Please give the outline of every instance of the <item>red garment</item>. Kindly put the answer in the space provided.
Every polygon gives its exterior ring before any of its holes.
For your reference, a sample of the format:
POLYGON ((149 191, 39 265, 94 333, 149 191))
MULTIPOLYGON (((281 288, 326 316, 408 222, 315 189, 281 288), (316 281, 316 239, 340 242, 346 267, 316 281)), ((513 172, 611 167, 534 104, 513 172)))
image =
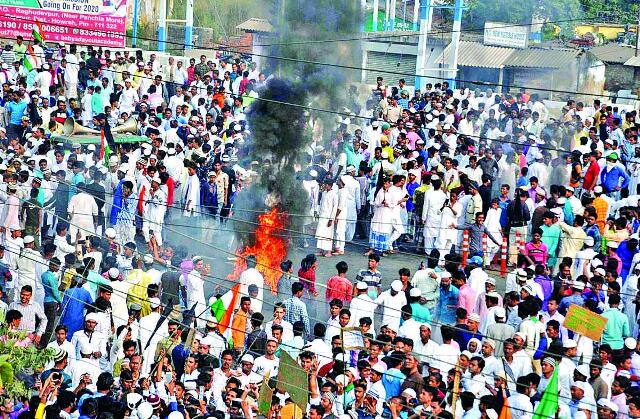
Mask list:
POLYGON ((588 169, 584 176, 583 189, 591 191, 595 187, 598 176, 600 172, 600 168, 596 160, 590 164, 588 169))
POLYGON ((301 267, 298 272, 298 276, 300 279, 300 281, 303 285, 310 293, 315 294, 316 292, 315 283, 316 279, 315 274, 315 269, 303 270, 301 267))
POLYGON ((225 97, 223 93, 217 93, 213 96, 213 100, 216 101, 220 108, 224 107, 224 103, 225 97))
POLYGON ((174 199, 175 183, 173 179, 169 176, 166 183, 167 189, 167 206, 169 207, 173 205, 174 199))
POLYGON ((325 298, 327 302, 329 302, 334 299, 338 299, 344 303, 350 302, 352 298, 353 288, 353 284, 346 278, 336 275, 330 279, 327 283, 325 298))
POLYGON ((188 83, 190 83, 194 80, 195 76, 194 77, 195 70, 195 66, 196 65, 187 67, 187 71, 188 79, 187 77, 188 83))
POLYGON ((239 94, 241 95, 244 93, 246 86, 249 81, 249 79, 247 78, 243 78, 240 83, 239 90, 239 94))
POLYGON ((140 215, 142 215, 145 202, 144 201, 144 196, 146 188, 146 186, 142 186, 139 193, 138 206, 138 208, 137 206, 140 215))

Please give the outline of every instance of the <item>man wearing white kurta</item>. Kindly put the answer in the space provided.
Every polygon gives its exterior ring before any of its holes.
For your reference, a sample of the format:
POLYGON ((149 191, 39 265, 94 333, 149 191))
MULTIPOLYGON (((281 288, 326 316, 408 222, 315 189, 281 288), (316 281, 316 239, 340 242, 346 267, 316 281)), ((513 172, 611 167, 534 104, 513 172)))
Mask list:
POLYGON ((199 216, 200 198, 200 184, 198 176, 196 174, 196 169, 195 164, 191 163, 187 169, 187 177, 183 189, 183 200, 184 208, 183 215, 189 217, 195 217, 199 216))
POLYGON ((436 238, 442 233, 440 227, 442 209, 447 198, 446 194, 441 189, 441 185, 442 183, 438 176, 433 175, 431 178, 433 188, 425 192, 422 216, 422 220, 424 224, 425 253, 429 255, 435 246, 436 238))
POLYGON ((346 223, 346 232, 345 237, 346 241, 351 241, 353 238, 355 233, 357 220, 357 215, 360 210, 360 183, 354 178, 355 172, 355 166, 349 165, 346 169, 347 175, 342 177, 342 179, 345 184, 345 189, 349 191, 347 204, 346 223))
POLYGON ((367 317, 371 319, 372 323, 371 326, 371 330, 375 330, 374 319, 375 321, 375 312, 377 305, 367 293, 368 287, 367 283, 363 281, 359 281, 356 285, 356 295, 351 301, 349 307, 352 315, 351 318, 353 324, 358 325, 361 318, 367 317))
MULTIPOLYGON (((206 301, 204 293, 204 281, 202 277, 202 273, 204 270, 204 263, 202 257, 196 255, 192 260, 194 265, 194 269, 188 273, 186 288, 187 294, 187 308, 190 309, 195 306, 194 316, 198 318, 209 310, 206 309, 206 301)), ((202 320, 197 320, 198 323, 202 323, 202 320)))
POLYGON ((143 234, 147 243, 150 241, 150 231, 153 231, 153 235, 158 245, 161 246, 163 242, 162 237, 162 228, 167 207, 167 194, 163 188, 160 188, 161 183, 160 179, 157 175, 151 180, 150 191, 150 199, 144 204, 143 219, 143 234))
POLYGON ((98 214, 98 207, 93 196, 86 193, 82 185, 78 189, 78 193, 73 196, 69 202, 68 208, 68 212, 70 220, 70 227, 69 231, 71 239, 75 244, 78 232, 80 233, 80 240, 84 240, 87 235, 95 235, 95 221, 98 214))
POLYGON ((344 252, 347 224, 347 214, 350 191, 346 188, 344 178, 347 176, 343 176, 337 181, 338 189, 338 196, 336 213, 335 218, 335 254, 343 254, 344 252))
POLYGON ((333 181, 329 179, 324 181, 321 189, 322 193, 319 208, 319 217, 316 231, 317 247, 320 252, 324 252, 325 255, 330 255, 332 249, 334 226, 334 222, 338 205, 338 194, 337 190, 333 188, 333 181))
POLYGON ((141 372, 143 374, 148 374, 150 367, 155 361, 155 355, 157 344, 164 338, 169 337, 168 326, 168 321, 166 318, 152 337, 152 335, 161 317, 161 304, 159 298, 151 298, 149 301, 152 312, 140 319, 140 333, 139 338, 143 355, 143 362, 141 372))
POLYGON ((251 298, 251 307, 254 312, 261 312, 262 308, 264 291, 264 277, 256 268, 256 260, 254 256, 248 256, 246 259, 247 269, 241 273, 239 278, 240 288, 240 296, 249 296, 249 292, 248 289, 250 285, 254 285, 259 289, 256 298, 251 298))

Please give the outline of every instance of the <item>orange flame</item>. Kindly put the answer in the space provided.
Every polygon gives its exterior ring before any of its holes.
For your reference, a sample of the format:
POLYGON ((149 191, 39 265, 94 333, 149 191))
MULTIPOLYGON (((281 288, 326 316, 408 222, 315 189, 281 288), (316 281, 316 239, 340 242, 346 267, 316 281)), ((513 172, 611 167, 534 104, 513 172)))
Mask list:
POLYGON ((286 256, 287 250, 287 242, 282 236, 282 229, 284 228, 287 215, 285 212, 278 212, 277 208, 273 208, 269 212, 258 216, 259 224, 255 232, 255 242, 253 246, 247 246, 243 250, 239 249, 236 253, 237 257, 235 262, 233 271, 226 278, 232 280, 237 280, 242 272, 247 268, 245 258, 251 255, 255 256, 257 261, 256 269, 264 276, 265 284, 270 287, 272 292, 276 292, 278 280, 281 275, 280 265, 286 256))

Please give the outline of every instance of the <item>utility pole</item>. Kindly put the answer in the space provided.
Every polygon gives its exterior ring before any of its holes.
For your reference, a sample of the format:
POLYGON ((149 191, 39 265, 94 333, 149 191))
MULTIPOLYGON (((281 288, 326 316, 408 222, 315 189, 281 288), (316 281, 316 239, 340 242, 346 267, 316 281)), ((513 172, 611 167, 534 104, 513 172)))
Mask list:
POLYGON ((377 32, 378 28, 378 24, 379 4, 379 0, 374 0, 373 2, 372 23, 372 32, 377 32))
POLYGON ((159 9, 158 32, 158 51, 164 52, 166 48, 166 40, 167 18, 167 0, 159 0, 160 5, 159 9))
POLYGON ((463 10, 463 0, 455 0, 454 13, 454 18, 452 30, 451 49, 451 55, 449 67, 449 75, 448 80, 450 89, 454 90, 456 88, 456 84, 458 59, 458 54, 460 38, 462 14, 463 10))
POLYGON ((638 9, 638 18, 636 28, 636 38, 635 53, 635 57, 638 57, 639 55, 640 34, 640 6, 638 9))
POLYGON ((132 48, 136 48, 137 44, 138 24, 138 19, 140 3, 140 0, 134 0, 133 20, 132 25, 133 23, 132 32, 132 48))
POLYGON ((194 20, 193 14, 194 0, 186 0, 186 11, 185 34, 185 49, 193 49, 193 18, 194 20))
POLYGON ((432 22, 433 10, 431 6, 431 0, 415 0, 420 3, 419 8, 419 14, 420 22, 419 27, 420 31, 418 43, 418 52, 416 66, 418 76, 415 81, 415 89, 423 89, 426 82, 426 63, 428 54, 427 51, 427 44, 428 34, 431 30, 432 22))

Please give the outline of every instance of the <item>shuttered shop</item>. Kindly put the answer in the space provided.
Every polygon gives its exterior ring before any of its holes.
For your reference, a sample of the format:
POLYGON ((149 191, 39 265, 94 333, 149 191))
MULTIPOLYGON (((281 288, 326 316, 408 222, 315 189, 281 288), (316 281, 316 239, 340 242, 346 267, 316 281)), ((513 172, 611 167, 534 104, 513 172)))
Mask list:
POLYGON ((370 84, 375 84, 376 77, 380 76, 384 78, 387 85, 397 85, 397 80, 401 78, 405 79, 407 85, 413 86, 415 82, 416 64, 416 55, 388 53, 373 51, 368 51, 367 56, 366 68, 371 70, 366 71, 365 83, 370 84), (378 69, 396 73, 403 73, 407 75, 400 75, 374 71, 378 69))

